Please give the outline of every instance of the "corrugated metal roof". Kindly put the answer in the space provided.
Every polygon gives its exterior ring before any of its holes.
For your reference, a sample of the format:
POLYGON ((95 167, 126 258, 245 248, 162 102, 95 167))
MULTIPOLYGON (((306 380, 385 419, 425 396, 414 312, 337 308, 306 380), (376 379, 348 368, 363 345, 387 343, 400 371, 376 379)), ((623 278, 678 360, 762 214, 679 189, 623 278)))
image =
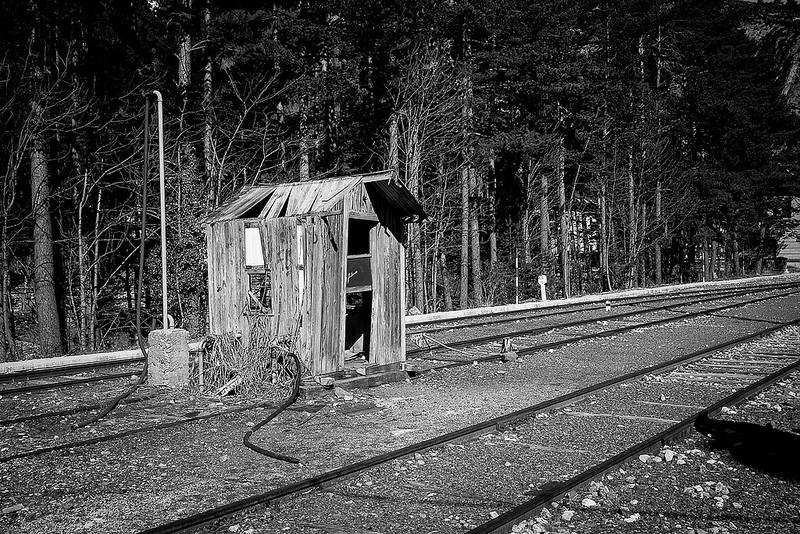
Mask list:
POLYGON ((374 180, 366 182, 365 186, 368 192, 376 194, 381 197, 383 201, 397 209, 402 217, 409 218, 416 221, 421 221, 428 218, 422 206, 412 193, 408 189, 405 185, 398 181, 387 179, 385 180, 374 180))
POLYGON ((363 182, 369 193, 377 195, 385 202, 397 209, 402 217, 421 220, 427 217, 422 207, 410 191, 402 184, 391 179, 391 173, 387 171, 311 181, 280 184, 273 186, 254 186, 244 189, 235 197, 222 205, 206 217, 205 222, 212 223, 240 218, 252 211, 263 203, 257 215, 253 214, 248 216, 263 218, 274 218, 328 211, 354 187, 363 182))
POLYGON ((275 190, 275 186, 252 186, 242 189, 236 196, 224 203, 206 217, 205 222, 209 223, 235 219, 240 217, 251 208, 264 200, 275 190))

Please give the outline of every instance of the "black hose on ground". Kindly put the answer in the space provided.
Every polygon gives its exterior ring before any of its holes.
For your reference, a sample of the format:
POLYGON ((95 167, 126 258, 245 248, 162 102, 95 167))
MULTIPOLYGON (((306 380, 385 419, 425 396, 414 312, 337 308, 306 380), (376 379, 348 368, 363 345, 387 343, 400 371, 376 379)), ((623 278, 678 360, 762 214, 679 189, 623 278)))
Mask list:
POLYGON ((243 444, 250 449, 261 454, 274 459, 296 464, 301 462, 296 458, 269 451, 252 443, 250 439, 253 434, 272 420, 296 401, 299 395, 302 371, 302 366, 297 356, 293 352, 288 355, 293 359, 296 369, 291 396, 285 402, 266 418, 254 426, 247 432, 243 435, 243 444))
POLYGON ((94 423, 104 418, 111 412, 124 400, 132 394, 148 379, 148 356, 141 329, 141 299, 143 291, 143 275, 145 259, 145 246, 147 207, 147 188, 149 164, 149 97, 145 96, 143 156, 143 168, 140 240, 139 246, 140 250, 138 270, 138 278, 136 294, 136 311, 135 322, 138 346, 144 358, 144 364, 137 381, 129 390, 117 396, 98 414, 79 423, 73 423, 72 429, 76 430, 94 423))

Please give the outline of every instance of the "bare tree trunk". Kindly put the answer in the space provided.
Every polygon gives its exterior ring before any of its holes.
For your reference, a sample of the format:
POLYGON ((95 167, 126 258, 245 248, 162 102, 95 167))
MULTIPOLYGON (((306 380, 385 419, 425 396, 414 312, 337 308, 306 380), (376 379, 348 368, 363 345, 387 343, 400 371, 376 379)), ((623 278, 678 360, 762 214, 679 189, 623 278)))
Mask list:
POLYGON ((468 307, 469 267, 469 216, 470 212, 469 205, 469 165, 465 162, 461 172, 461 209, 462 213, 461 230, 461 245, 460 296, 459 307, 463 309, 468 307))
POLYGON ((4 219, 2 231, 2 239, 0 239, 0 361, 11 361, 15 359, 15 350, 13 324, 13 311, 11 305, 10 285, 9 278, 8 243, 7 239, 6 222, 4 219))
POLYGON ((601 286, 606 285, 605 289, 612 290, 610 279, 609 266, 609 246, 608 239, 607 216, 606 185, 603 181, 601 184, 599 200, 600 210, 600 264, 601 286))
POLYGON ((540 224, 540 252, 542 267, 543 271, 549 270, 550 246, 550 237, 549 233, 550 229, 549 206, 549 185, 546 171, 541 173, 540 224))
POLYGON ((208 193, 207 202, 209 207, 216 207, 218 203, 218 195, 220 187, 219 178, 215 170, 213 151, 212 106, 212 60, 208 45, 210 41, 210 34, 211 12, 207 1, 202 10, 202 28, 205 45, 205 62, 203 68, 203 91, 202 96, 203 118, 203 141, 204 169, 207 182, 206 189, 208 193))
POLYGON ((575 264, 578 275, 577 280, 578 286, 577 290, 579 294, 583 294, 589 278, 590 269, 589 265, 588 254, 579 255, 579 251, 590 251, 589 244, 588 231, 585 217, 573 217, 573 223, 575 230, 572 249, 575 253, 575 264))
MULTIPOLYGON (((183 140, 177 154, 177 210, 179 233, 182 222, 182 204, 184 171, 182 162, 184 157, 190 149, 188 139, 184 135, 185 121, 188 105, 188 89, 191 82, 191 62, 192 40, 189 30, 183 29, 179 38, 177 54, 178 61, 177 70, 178 89, 181 101, 180 118, 179 123, 180 127, 179 138, 183 140)), ((193 0, 184 0, 184 6, 189 12, 192 8, 193 0)))
MULTIPOLYGON (((432 276, 430 283, 430 297, 431 307, 430 311, 435 312, 439 310, 439 285, 441 278, 441 272, 439 259, 441 251, 441 243, 444 231, 444 225, 436 225, 433 238, 433 244, 429 247, 431 251, 430 261, 432 276)), ((447 177, 445 169, 444 155, 440 155, 437 159, 437 173, 438 183, 435 187, 441 192, 442 204, 443 205, 447 196, 447 177)))
POLYGON ((560 227, 560 240, 559 238, 562 279, 565 298, 571 297, 571 276, 570 253, 569 224, 569 216, 567 209, 565 188, 564 163, 565 156, 564 141, 563 137, 559 137, 558 156, 556 173, 558 187, 559 203, 560 227))
MULTIPOLYGON (((655 212, 656 226, 658 234, 654 244, 654 261, 655 281, 656 285, 662 284, 662 248, 664 245, 661 234, 662 226, 662 184, 660 178, 656 183, 655 212)), ((662 26, 658 25, 657 42, 656 88, 657 92, 661 91, 662 79, 662 26)), ((658 93, 655 102, 655 108, 657 124, 657 132, 660 137, 661 134, 661 118, 658 97, 661 95, 658 93)), ((666 228, 664 228, 664 237, 666 237, 666 228)))
POLYGON ((701 247, 702 245, 702 264, 703 274, 702 281, 705 282, 710 278, 709 273, 708 248, 708 242, 707 237, 703 237, 701 247))
POLYGON ((660 235, 661 227, 662 208, 661 203, 661 181, 659 180, 656 185, 655 210, 656 223, 659 234, 654 243, 654 262, 655 282, 656 286, 662 284, 662 240, 660 235))
POLYGON ((399 180, 399 158, 398 135, 398 118, 396 114, 393 114, 390 119, 389 130, 389 167, 392 179, 399 180))
POLYGON ((757 258, 756 262, 755 269, 757 275, 763 275, 763 247, 765 235, 766 226, 762 220, 759 224, 759 239, 757 253, 757 258))
POLYGON ((475 168, 470 166, 469 171, 472 194, 472 205, 470 211, 470 229, 472 268, 472 280, 474 300, 476 306, 480 306, 484 304, 480 243, 480 235, 478 214, 479 186, 475 168))
POLYGON ((299 126, 300 130, 299 161, 300 159, 299 170, 299 176, 301 181, 306 181, 310 179, 310 163, 309 156, 310 144, 308 138, 307 114, 305 108, 305 103, 301 103, 300 124, 299 126))
POLYGON ((33 229, 34 255, 34 294, 38 327, 38 338, 43 356, 56 356, 62 354, 62 340, 59 313, 55 290, 53 237, 51 216, 49 207, 50 199, 49 169, 45 148, 45 141, 42 134, 43 112, 38 102, 33 102, 32 109, 35 132, 32 138, 30 154, 31 194, 34 224, 33 229))
POLYGON ((492 272, 497 264, 497 230, 496 207, 496 200, 495 196, 496 186, 495 163, 493 155, 489 161, 491 176, 491 183, 487 185, 487 195, 489 214, 489 262, 492 272))
POLYGON ((439 257, 439 249, 437 244, 434 244, 431 256, 431 279, 429 287, 430 301, 429 311, 434 312, 439 310, 438 300, 439 296, 438 291, 438 285, 440 277, 438 255, 439 257))
POLYGON ((453 309, 453 303, 451 283, 446 261, 446 257, 443 251, 440 255, 439 260, 443 290, 444 307, 447 312, 453 309))
POLYGON ((741 268, 739 252, 739 247, 736 232, 732 232, 732 248, 734 271, 734 276, 742 276, 741 268))
MULTIPOLYGON (((192 41, 190 33, 185 30, 181 32, 178 45, 178 85, 184 105, 187 98, 186 91, 190 83, 191 77, 191 59, 192 41)), ((184 7, 188 10, 192 10, 193 0, 184 0, 184 7)))
POLYGON ((520 223, 520 231, 522 242, 523 262, 528 266, 532 260, 532 240, 530 222, 531 224, 531 204, 533 200, 534 192, 534 185, 532 181, 533 176, 530 158, 525 164, 521 163, 517 171, 518 175, 524 172, 524 178, 520 177, 519 179, 524 188, 524 199, 522 215, 520 223))
POLYGON ((531 247, 530 222, 530 206, 527 201, 523 209, 521 224, 522 243, 523 255, 523 260, 526 265, 530 264, 532 260, 531 247))
MULTIPOLYGON (((422 233, 419 225, 410 225, 408 229, 411 258, 414 276, 413 286, 414 304, 423 314, 426 310, 425 287, 425 280, 422 249, 422 233)), ((412 137, 412 142, 410 148, 410 158, 409 175, 407 179, 409 189, 419 198, 420 188, 421 158, 419 141, 416 137, 412 137)))
MULTIPOLYGON (((639 260, 639 284, 642 288, 646 286, 647 276, 647 259, 646 250, 642 243, 636 247, 643 251, 639 260)), ((641 216, 640 220, 641 224, 640 234, 639 235, 642 240, 646 235, 647 207, 646 203, 642 203, 641 208, 641 216)))
POLYGON ((628 230, 628 253, 629 277, 628 286, 632 287, 636 280, 637 275, 636 262, 636 254, 637 222, 635 198, 635 189, 633 165, 633 154, 632 149, 629 153, 628 180, 628 217, 629 221, 628 230))
POLYGON ((92 269, 92 275, 90 308, 88 313, 89 319, 89 327, 88 340, 91 350, 97 349, 97 338, 96 334, 97 320, 97 306, 99 294, 99 279, 100 239, 101 206, 102 198, 102 189, 98 189, 95 217, 94 240, 94 261, 92 269))
MULTIPOLYGON (((471 105, 472 91, 472 79, 467 75, 464 79, 464 92, 462 96, 462 132, 465 142, 462 150, 463 162, 461 177, 462 223, 461 232, 461 269, 460 306, 463 310, 469 306, 468 288, 469 284, 469 248, 470 232, 469 228, 470 220, 470 186, 472 178, 472 152, 469 140, 472 132, 472 109, 471 105)), ((464 36, 466 39, 466 29, 463 27, 464 36)))
POLYGON ((718 252, 719 244, 716 239, 712 239, 711 246, 711 253, 710 276, 711 280, 717 280, 717 270, 718 252))
POLYGON ((76 324, 78 332, 78 343, 81 350, 85 352, 87 348, 88 306, 87 292, 88 286, 88 275, 86 267, 86 242, 83 230, 83 210, 85 203, 88 176, 84 174, 82 193, 78 198, 77 225, 77 250, 79 294, 79 304, 76 310, 80 313, 76 317, 76 324))

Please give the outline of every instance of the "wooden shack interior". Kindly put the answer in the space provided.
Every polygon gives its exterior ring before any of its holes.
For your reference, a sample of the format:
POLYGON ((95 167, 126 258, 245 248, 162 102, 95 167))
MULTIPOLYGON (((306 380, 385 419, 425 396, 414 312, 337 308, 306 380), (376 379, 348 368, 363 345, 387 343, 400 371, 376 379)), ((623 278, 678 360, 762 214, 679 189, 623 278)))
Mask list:
POLYGON ((344 370, 346 360, 363 358, 367 365, 380 365, 403 361, 405 357, 405 224, 425 218, 423 208, 407 188, 386 172, 275 185, 248 187, 209 215, 206 220, 209 286, 209 321, 211 334, 240 333, 245 346, 256 333, 259 339, 289 338, 301 359, 314 375, 344 370))

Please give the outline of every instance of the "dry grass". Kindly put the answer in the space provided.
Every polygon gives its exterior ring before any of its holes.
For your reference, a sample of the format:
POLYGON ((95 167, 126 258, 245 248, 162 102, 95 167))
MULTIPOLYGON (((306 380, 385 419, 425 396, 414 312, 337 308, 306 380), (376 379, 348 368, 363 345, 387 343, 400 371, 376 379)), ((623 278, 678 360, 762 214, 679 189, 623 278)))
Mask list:
POLYGON ((251 326, 249 346, 244 347, 239 338, 232 334, 227 334, 208 336, 205 350, 202 354, 203 362, 204 393, 214 395, 226 395, 234 391, 237 395, 254 396, 262 396, 269 392, 283 397, 291 391, 296 369, 289 355, 295 348, 296 335, 279 338, 269 338, 266 334, 266 318, 256 318, 251 326))

